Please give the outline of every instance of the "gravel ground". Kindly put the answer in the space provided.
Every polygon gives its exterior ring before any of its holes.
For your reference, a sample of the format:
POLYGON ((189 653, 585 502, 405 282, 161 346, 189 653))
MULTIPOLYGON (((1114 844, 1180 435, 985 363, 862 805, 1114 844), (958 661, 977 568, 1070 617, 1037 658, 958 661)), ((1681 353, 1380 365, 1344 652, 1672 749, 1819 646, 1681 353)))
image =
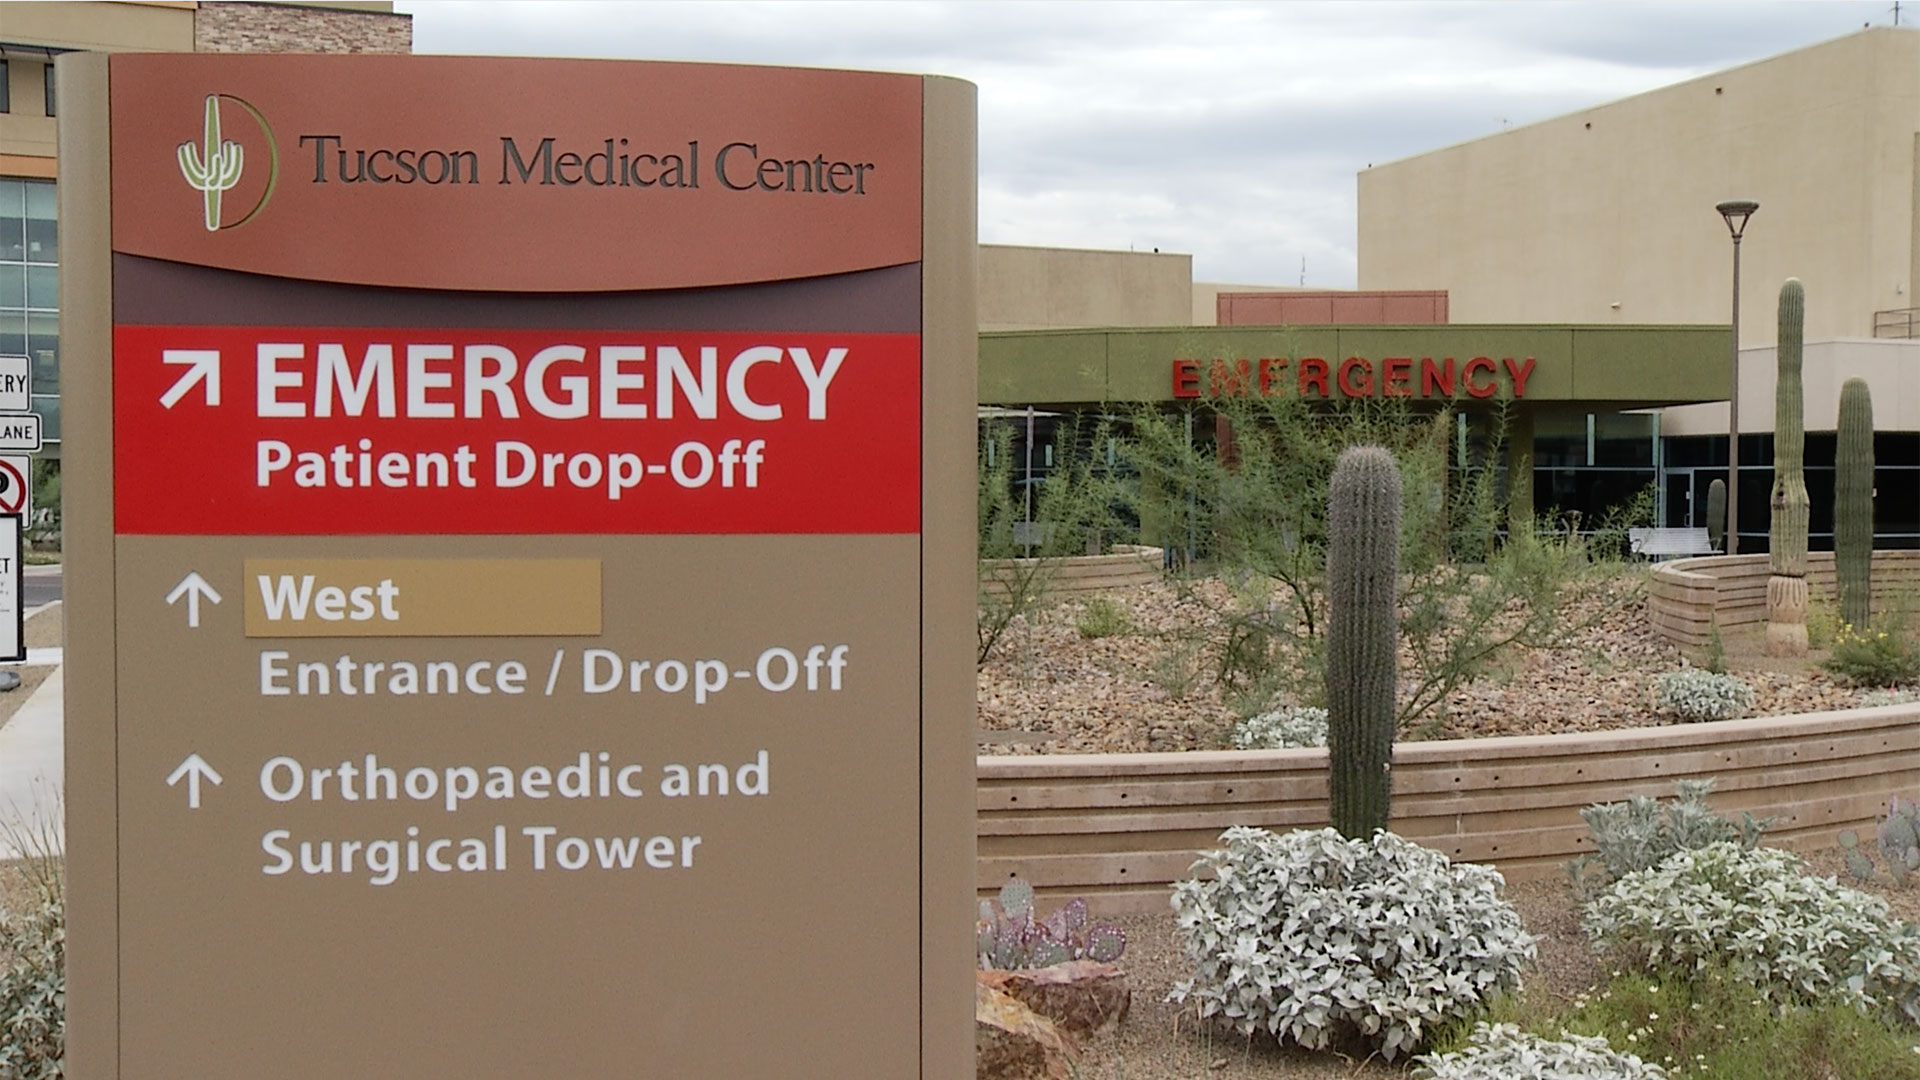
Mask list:
MULTIPOLYGON (((1000 754, 1174 751, 1228 748, 1235 715, 1221 689, 1181 643, 1219 623, 1217 612, 1233 601, 1231 591, 1214 579, 1188 585, 1165 581, 1101 593, 1125 614, 1126 632, 1095 638, 1083 637, 1077 626, 1088 610, 1089 598, 1068 598, 1016 620, 992 658, 977 674, 981 753, 1000 754)), ((1589 601, 1588 610, 1614 605, 1563 649, 1507 653, 1488 666, 1487 676, 1457 689, 1437 714, 1402 739, 1481 737, 1655 726, 1671 722, 1652 708, 1652 678, 1686 665, 1681 649, 1652 634, 1641 590, 1645 571, 1632 571, 1615 580, 1604 601, 1589 601)), ((1747 715, 1760 716, 1854 707, 1859 694, 1831 680, 1816 666, 1823 653, 1787 664, 1761 657, 1751 637, 1727 641, 1727 667, 1753 684, 1757 702, 1747 715)), ((1583 622, 1586 612, 1574 611, 1569 619, 1583 622)))

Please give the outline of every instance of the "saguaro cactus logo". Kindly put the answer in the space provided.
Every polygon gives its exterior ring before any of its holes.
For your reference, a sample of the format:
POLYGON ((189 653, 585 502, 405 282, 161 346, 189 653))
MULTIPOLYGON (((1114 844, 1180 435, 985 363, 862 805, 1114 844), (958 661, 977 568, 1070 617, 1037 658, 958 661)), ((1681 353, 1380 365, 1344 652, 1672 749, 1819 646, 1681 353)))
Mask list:
POLYGON ((216 93, 205 96, 202 140, 183 142, 175 148, 180 171, 190 188, 202 193, 205 230, 212 232, 245 224, 260 212, 273 190, 278 172, 277 149, 271 130, 261 113, 249 103, 230 95, 216 93), (257 123, 264 138, 269 176, 257 202, 237 222, 223 222, 223 196, 239 186, 246 167, 247 155, 240 142, 222 137, 222 102, 231 102, 239 106, 257 123))

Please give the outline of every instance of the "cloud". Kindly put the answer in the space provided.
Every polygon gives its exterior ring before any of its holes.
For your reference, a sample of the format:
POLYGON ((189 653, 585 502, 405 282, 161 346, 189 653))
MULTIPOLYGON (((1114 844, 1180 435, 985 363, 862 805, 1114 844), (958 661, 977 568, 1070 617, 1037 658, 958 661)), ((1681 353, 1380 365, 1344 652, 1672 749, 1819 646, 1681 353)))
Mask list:
POLYGON ((985 242, 1190 251, 1198 278, 1292 284, 1304 255, 1312 284, 1350 287, 1355 281, 1355 175, 1367 167, 1612 100, 1831 38, 1886 17, 1885 2, 1756 3, 946 3, 683 3, 441 2, 396 4, 414 14, 417 51, 609 57, 807 65, 949 74, 980 86, 980 230, 985 242))

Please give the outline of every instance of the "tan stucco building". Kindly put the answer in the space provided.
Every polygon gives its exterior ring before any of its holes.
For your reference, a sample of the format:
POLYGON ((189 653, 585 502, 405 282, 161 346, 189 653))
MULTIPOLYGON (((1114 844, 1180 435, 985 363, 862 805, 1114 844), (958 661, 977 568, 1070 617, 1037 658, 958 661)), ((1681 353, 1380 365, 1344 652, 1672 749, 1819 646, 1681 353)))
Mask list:
POLYGON ((1760 203, 1743 240, 1742 343, 1769 345, 1775 338, 1773 295, 1783 279, 1798 276, 1807 286, 1807 340, 1873 337, 1876 313, 1914 308, 1920 255, 1920 30, 1877 28, 1629 98, 1365 170, 1358 175, 1360 289, 1446 289, 1455 321, 1689 323, 1728 320, 1732 240, 1714 205, 1733 198, 1760 203))

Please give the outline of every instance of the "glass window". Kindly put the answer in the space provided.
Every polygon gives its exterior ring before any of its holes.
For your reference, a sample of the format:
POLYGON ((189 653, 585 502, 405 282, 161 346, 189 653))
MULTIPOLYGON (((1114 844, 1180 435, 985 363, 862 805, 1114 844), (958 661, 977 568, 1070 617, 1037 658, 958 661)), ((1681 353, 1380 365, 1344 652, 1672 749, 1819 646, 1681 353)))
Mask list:
MULTIPOLYGON (((54 266, 32 266, 25 268, 27 306, 33 308, 58 310, 58 268, 54 266)), ((0 270, 0 289, 4 288, 6 280, 4 270, 0 270)))
POLYGON ((53 182, 29 181, 24 183, 26 262, 57 263, 56 192, 53 182))
POLYGON ((19 308, 25 306, 26 284, 25 267, 17 263, 0 263, 0 308, 19 308))
POLYGON ((52 394, 59 392, 59 375, 57 359, 57 348, 39 348, 32 353, 31 390, 52 394))
POLYGON ((9 70, 8 61, 0 58, 0 113, 10 112, 9 70))
POLYGON ((56 117, 56 100, 55 67, 52 63, 43 64, 44 110, 44 114, 49 117, 56 117))
POLYGON ((0 355, 24 356, 28 355, 26 349, 26 315, 24 311, 0 309, 0 355))
POLYGON ((42 442, 50 443, 60 441, 60 398, 56 396, 43 396, 36 393, 31 400, 31 410, 42 416, 42 442))
POLYGON ((1593 417, 1595 428, 1594 465, 1606 466, 1648 467, 1653 464, 1653 438, 1655 418, 1652 414, 1596 413, 1593 417))
POLYGON ((26 186, 23 181, 0 179, 0 261, 22 262, 25 258, 24 221, 24 190, 26 186))
POLYGON ((1588 464, 1587 414, 1542 409, 1534 415, 1534 459, 1536 468, 1571 466, 1584 466, 1588 464))

